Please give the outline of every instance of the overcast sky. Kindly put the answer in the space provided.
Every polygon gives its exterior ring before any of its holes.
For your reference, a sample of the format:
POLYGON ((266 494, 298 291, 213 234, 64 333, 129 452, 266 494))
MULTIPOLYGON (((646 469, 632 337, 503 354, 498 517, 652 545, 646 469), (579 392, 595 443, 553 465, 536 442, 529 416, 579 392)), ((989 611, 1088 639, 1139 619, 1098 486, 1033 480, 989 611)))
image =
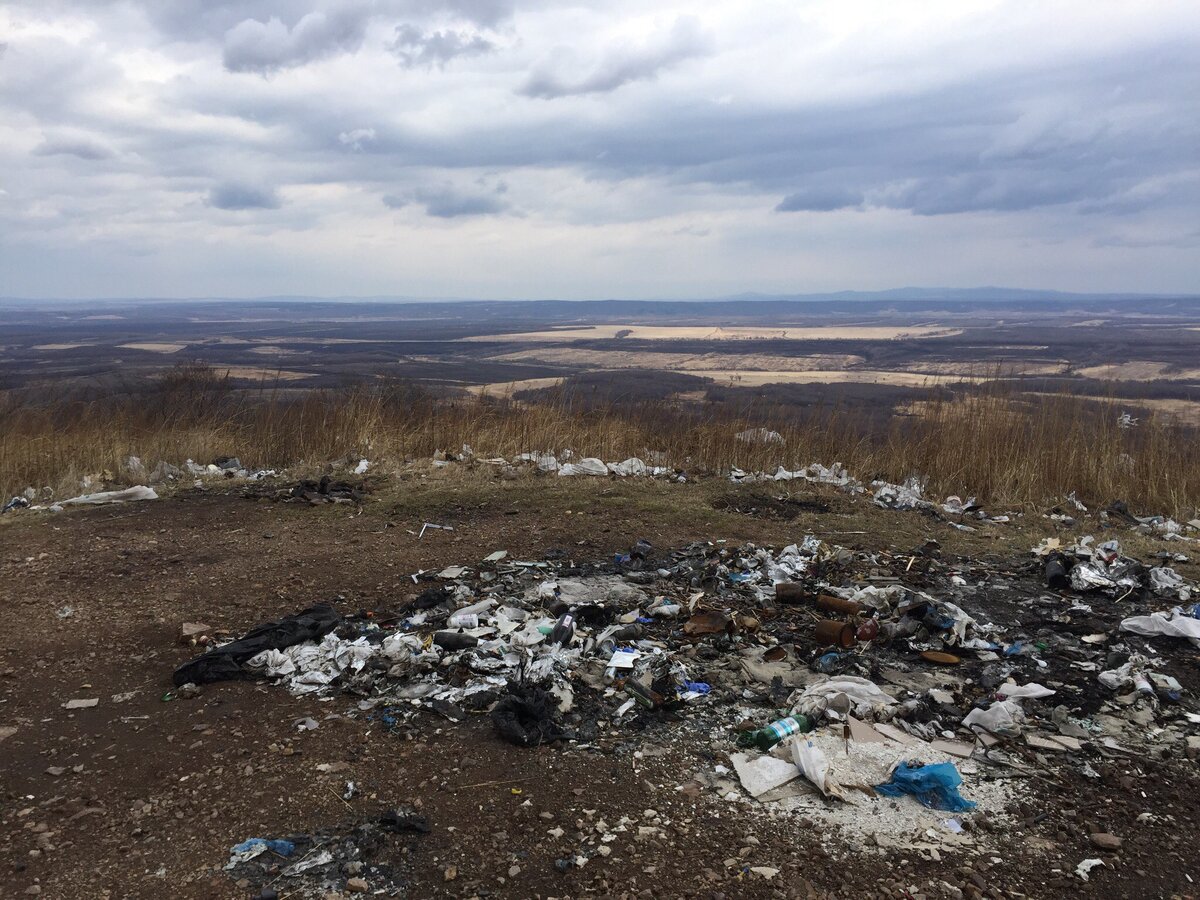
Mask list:
POLYGON ((715 3, 483 0, 6 0, 0 6, 0 295, 33 297, 327 295, 517 297, 711 297, 744 291, 797 292, 918 285, 1047 287, 1068 290, 1200 293, 1200 2, 1193 0, 749 0, 715 3))

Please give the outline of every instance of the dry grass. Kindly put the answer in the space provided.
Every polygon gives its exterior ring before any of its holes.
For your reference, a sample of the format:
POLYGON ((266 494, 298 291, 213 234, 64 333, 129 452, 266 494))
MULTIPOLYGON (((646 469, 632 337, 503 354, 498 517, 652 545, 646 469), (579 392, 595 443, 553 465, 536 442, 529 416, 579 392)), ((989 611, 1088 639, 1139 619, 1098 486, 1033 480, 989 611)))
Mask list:
POLYGON ((1118 404, 1066 396, 1027 398, 996 382, 964 398, 937 398, 924 404, 920 416, 899 417, 883 429, 868 426, 869 418, 854 408, 827 407, 801 415, 792 410, 693 403, 583 407, 563 391, 555 401, 525 404, 489 398, 441 401, 408 385, 383 381, 335 392, 238 391, 211 369, 182 365, 145 393, 90 402, 0 395, 0 489, 7 495, 29 486, 52 486, 59 495, 76 492, 81 475, 118 469, 131 453, 152 468, 160 459, 178 465, 188 457, 205 463, 220 455, 236 455, 249 467, 314 467, 361 453, 379 463, 429 458, 437 449, 453 450, 468 442, 481 457, 566 448, 608 460, 651 456, 693 472, 723 473, 732 467, 772 471, 779 465, 795 468, 813 462, 842 462, 862 480, 926 475, 932 493, 974 493, 990 504, 1045 503, 1073 490, 1092 503, 1124 498, 1136 509, 1191 515, 1200 494, 1200 447, 1192 432, 1168 419, 1151 417, 1132 430, 1117 427, 1118 404), (784 447, 747 445, 734 437, 742 429, 766 425, 785 436, 784 447))

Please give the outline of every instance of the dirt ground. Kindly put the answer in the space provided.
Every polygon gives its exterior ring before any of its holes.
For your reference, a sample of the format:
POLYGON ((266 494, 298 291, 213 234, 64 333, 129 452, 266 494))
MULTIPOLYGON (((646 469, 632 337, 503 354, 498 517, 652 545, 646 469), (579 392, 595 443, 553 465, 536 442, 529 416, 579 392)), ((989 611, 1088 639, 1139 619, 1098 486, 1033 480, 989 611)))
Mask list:
POLYGON ((345 506, 312 507, 243 498, 238 490, 185 491, 156 502, 62 513, 12 515, 0 525, 0 600, 7 624, 0 638, 0 736, 0 793, 0 896, 64 898, 247 898, 259 892, 222 871, 232 846, 248 838, 295 835, 352 825, 408 803, 428 818, 430 833, 396 844, 392 861, 412 897, 913 897, 1191 896, 1196 842, 1200 835, 1195 764, 1183 758, 1098 762, 1096 780, 1040 785, 994 853, 932 861, 899 851, 840 860, 824 853, 810 824, 768 816, 708 794, 693 797, 677 788, 724 756, 702 741, 670 741, 683 727, 664 729, 658 749, 637 753, 618 731, 588 750, 556 747, 520 750, 498 740, 484 714, 457 726, 430 714, 409 734, 393 734, 344 696, 299 698, 253 680, 206 686, 198 698, 165 700, 173 668, 200 651, 176 643, 181 622, 198 621, 233 633, 329 599, 343 612, 392 609, 417 591, 410 573, 476 561, 499 548, 528 560, 561 550, 578 561, 605 559, 643 538, 664 549, 717 538, 784 545, 811 533, 849 547, 910 549, 935 536, 948 554, 1000 560, 1023 554, 1049 526, 1040 522, 962 533, 921 515, 878 510, 834 491, 806 489, 784 515, 755 516, 755 505, 730 503, 727 482, 686 485, 526 478, 512 483, 436 473, 383 483, 361 512, 345 506), (560 867, 603 821, 613 824, 625 816, 637 823, 611 843, 611 854, 580 867, 560 867), (1126 843, 1118 854, 1100 854, 1087 841, 1096 830, 1120 832, 1126 843), (1070 875, 1080 859, 1105 855, 1106 866, 1085 883, 1070 875), (63 709, 72 698, 100 698, 95 708, 63 709), (455 526, 415 538, 424 521, 455 526), (307 716, 320 726, 301 733, 293 723, 307 716), (347 780, 358 786, 350 800, 342 799, 347 780), (770 879, 751 867, 778 869, 770 879))

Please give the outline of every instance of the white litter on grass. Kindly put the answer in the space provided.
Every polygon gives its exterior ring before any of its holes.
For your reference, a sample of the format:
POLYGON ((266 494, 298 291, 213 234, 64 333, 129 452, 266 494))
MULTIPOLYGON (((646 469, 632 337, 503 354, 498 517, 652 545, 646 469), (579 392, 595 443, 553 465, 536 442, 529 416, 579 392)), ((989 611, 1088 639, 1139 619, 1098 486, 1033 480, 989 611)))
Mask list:
POLYGON ((744 443, 775 445, 781 445, 785 442, 783 436, 779 433, 764 427, 760 427, 739 432, 735 435, 735 439, 744 443))
POLYGON ((58 505, 97 505, 126 502, 142 501, 158 499, 158 495, 153 488, 138 485, 121 490, 86 494, 60 501, 58 505))
POLYGON ((560 477, 583 476, 603 476, 609 473, 608 466, 601 460, 597 458, 583 458, 577 463, 566 463, 559 467, 557 471, 560 477))

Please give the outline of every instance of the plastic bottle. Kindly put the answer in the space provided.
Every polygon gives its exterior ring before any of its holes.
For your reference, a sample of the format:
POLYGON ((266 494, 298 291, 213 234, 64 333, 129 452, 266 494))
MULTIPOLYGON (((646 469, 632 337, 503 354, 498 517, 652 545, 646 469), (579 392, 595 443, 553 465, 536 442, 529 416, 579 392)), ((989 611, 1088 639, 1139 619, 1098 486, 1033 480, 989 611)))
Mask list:
POLYGON ((756 748, 765 752, 791 734, 811 731, 814 727, 812 721, 803 715, 795 715, 778 720, 760 729, 743 733, 738 736, 736 743, 741 748, 756 748))
POLYGON ((550 634, 549 643, 566 646, 570 643, 574 635, 575 627, 575 620, 573 616, 570 612, 565 612, 558 620, 550 634))
POLYGON ((478 615, 471 613, 457 613, 450 616, 447 620, 447 626, 451 628, 469 628, 471 629, 479 627, 479 619, 478 615))

